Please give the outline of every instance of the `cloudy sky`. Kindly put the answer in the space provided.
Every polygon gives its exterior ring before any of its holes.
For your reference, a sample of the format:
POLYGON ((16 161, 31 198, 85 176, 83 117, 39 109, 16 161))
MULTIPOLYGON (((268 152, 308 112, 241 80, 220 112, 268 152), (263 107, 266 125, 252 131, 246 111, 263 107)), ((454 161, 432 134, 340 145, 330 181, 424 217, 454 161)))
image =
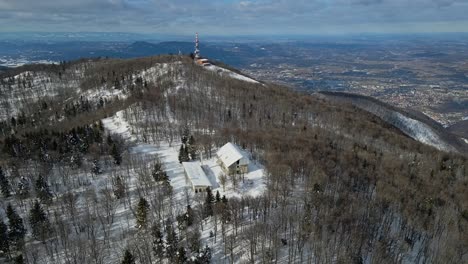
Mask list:
POLYGON ((33 31, 56 32, 70 31, 119 32, 190 34, 195 31, 216 35, 285 34, 321 34, 328 33, 397 32, 401 33, 414 32, 468 32, 468 0, 245 0, 241 1, 233 0, 64 0, 0 0, 0 31, 33 31))

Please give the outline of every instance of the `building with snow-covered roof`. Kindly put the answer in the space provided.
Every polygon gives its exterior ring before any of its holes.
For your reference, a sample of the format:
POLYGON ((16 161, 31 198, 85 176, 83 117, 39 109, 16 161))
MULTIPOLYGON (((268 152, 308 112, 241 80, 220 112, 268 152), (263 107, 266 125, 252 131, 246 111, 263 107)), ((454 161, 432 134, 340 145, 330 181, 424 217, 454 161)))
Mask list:
POLYGON ((192 187, 192 189, 196 192, 202 192, 206 190, 206 188, 210 187, 211 189, 211 183, 208 178, 201 166, 201 162, 195 161, 197 162, 182 162, 182 164, 184 168, 186 176, 191 183, 192 187))
POLYGON ((218 163, 224 171, 225 173, 229 174, 248 173, 248 166, 250 162, 249 159, 241 149, 236 145, 229 142, 219 149, 217 153, 218 163))

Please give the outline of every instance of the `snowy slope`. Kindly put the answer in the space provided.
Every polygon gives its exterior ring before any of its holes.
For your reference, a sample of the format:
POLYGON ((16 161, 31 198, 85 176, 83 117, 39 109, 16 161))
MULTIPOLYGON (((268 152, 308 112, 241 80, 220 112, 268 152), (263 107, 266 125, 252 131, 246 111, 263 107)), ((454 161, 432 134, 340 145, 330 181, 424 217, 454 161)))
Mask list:
POLYGON ((394 108, 372 98, 354 94, 327 92, 321 92, 330 99, 340 100, 344 102, 349 102, 357 107, 373 114, 380 118, 384 121, 394 126, 408 136, 420 142, 431 146, 443 151, 457 151, 457 149, 446 141, 436 130, 426 123, 401 112, 394 108))
POLYGON ((403 132, 414 139, 420 142, 434 147, 440 150, 447 151, 455 151, 455 149, 450 145, 444 142, 436 132, 432 128, 420 121, 407 117, 402 114, 397 112, 393 112, 392 114, 395 118, 394 119, 397 127, 403 132))
POLYGON ((259 83, 259 82, 255 80, 240 74, 236 73, 224 68, 214 65, 211 65, 203 67, 211 71, 216 72, 221 75, 224 76, 228 76, 235 79, 252 83, 259 83))
POLYGON ((0 86, 0 121, 3 120, 8 119, 19 114, 24 108, 28 108, 31 104, 45 99, 60 96, 72 96, 77 94, 79 90, 80 79, 83 78, 83 69, 79 64, 73 69, 71 69, 62 75, 67 75, 67 80, 60 78, 55 74, 40 71, 36 72, 26 71, 16 75, 11 78, 5 78, 0 81, 4 84, 0 86))

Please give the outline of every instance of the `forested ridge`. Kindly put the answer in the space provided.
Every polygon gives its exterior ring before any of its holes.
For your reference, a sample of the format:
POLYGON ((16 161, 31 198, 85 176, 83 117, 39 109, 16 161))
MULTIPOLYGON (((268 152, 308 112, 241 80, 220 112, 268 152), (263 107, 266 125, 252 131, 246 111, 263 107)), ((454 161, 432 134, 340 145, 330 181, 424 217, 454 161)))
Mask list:
MULTIPOLYGON (((2 199, 0 203, 0 260, 10 263, 313 263, 468 263, 468 199, 467 158, 461 154, 444 152, 415 141, 379 118, 348 103, 296 92, 280 85, 247 82, 224 76, 196 65, 186 56, 159 56, 129 60, 103 59, 66 62, 53 66, 27 66, 2 74, 0 86, 0 183, 2 199), (230 141, 236 143, 248 152, 253 162, 265 168, 264 183, 267 189, 259 196, 231 195, 227 192, 195 194, 178 190, 173 164, 166 162, 170 148, 177 149, 191 135, 193 152, 207 159, 213 157, 219 147, 230 141), (156 155, 136 152, 141 145, 154 145, 156 155)), ((248 180, 235 176, 226 178, 228 189, 242 190, 248 180)))

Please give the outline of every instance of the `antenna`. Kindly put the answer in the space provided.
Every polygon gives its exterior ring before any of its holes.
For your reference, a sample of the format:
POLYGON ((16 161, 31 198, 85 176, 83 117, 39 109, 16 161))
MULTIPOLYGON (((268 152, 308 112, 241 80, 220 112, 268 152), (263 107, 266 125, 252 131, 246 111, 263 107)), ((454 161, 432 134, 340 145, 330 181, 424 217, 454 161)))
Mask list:
POLYGON ((195 59, 199 59, 200 57, 199 43, 199 39, 198 32, 196 33, 195 46, 195 50, 194 54, 195 59))

